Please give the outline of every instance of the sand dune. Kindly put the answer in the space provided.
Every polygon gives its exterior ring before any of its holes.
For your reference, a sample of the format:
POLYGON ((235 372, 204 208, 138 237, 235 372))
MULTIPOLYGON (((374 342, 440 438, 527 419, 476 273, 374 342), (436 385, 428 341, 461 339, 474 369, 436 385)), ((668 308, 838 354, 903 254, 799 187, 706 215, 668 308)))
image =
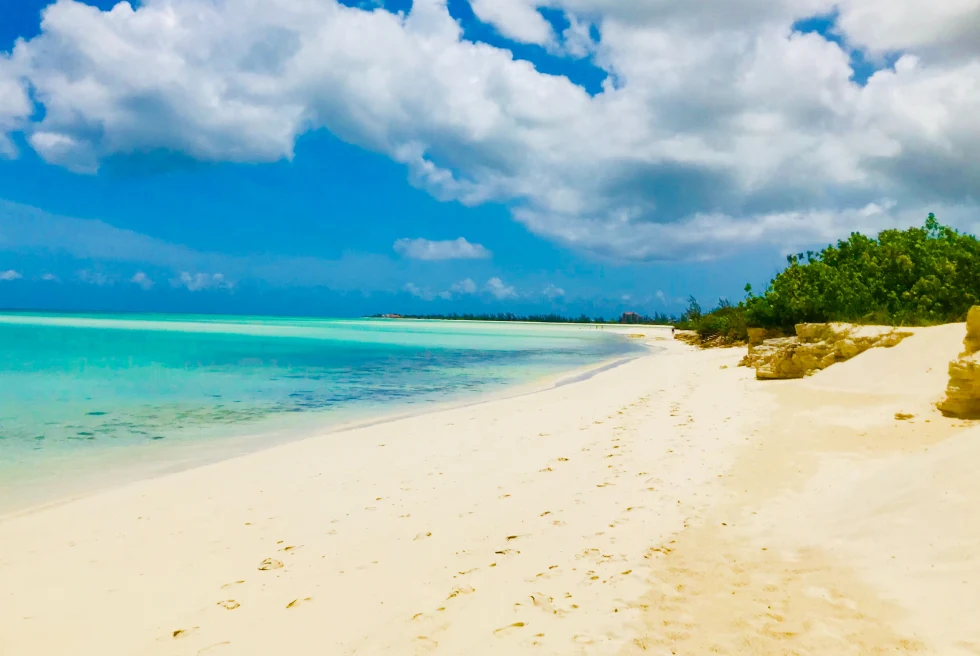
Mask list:
POLYGON ((962 325, 921 330, 894 349, 873 351, 805 380, 763 383, 736 366, 740 350, 697 351, 676 342, 658 341, 663 351, 554 389, 315 438, 127 486, 0 522, 0 654, 523 654, 763 654, 980 653, 978 523, 980 435, 965 422, 945 419, 930 405, 943 393, 945 367, 964 337, 962 325))

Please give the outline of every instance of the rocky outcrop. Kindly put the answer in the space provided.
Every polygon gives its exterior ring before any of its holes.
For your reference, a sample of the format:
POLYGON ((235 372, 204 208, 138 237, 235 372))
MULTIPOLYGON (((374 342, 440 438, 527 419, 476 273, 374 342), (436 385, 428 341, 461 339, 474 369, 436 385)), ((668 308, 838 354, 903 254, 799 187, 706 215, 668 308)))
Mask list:
POLYGON ((691 345, 700 346, 700 338, 697 332, 690 330, 676 330, 674 334, 674 339, 691 345))
POLYGON ((965 418, 980 418, 980 356, 980 306, 975 306, 968 312, 964 345, 965 350, 957 359, 949 363, 949 381, 945 398, 936 405, 944 415, 965 418))
POLYGON ((839 362, 846 361, 871 348, 894 346, 912 333, 877 327, 856 327, 845 324, 800 324, 795 327, 796 336, 766 339, 764 333, 755 328, 750 331, 748 353, 739 365, 755 368, 757 379, 792 379, 805 377, 839 362))

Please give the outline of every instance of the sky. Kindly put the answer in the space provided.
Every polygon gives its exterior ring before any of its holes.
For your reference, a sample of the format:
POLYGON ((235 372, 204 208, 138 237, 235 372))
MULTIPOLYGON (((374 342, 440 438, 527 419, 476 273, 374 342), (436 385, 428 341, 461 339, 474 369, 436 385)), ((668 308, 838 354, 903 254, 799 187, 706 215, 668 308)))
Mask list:
POLYGON ((691 294, 707 307, 722 297, 738 301, 747 282, 760 290, 779 271, 786 254, 824 246, 851 233, 920 225, 929 211, 960 230, 976 232, 980 166, 980 0, 438 0, 146 0, 130 3, 99 0, 0 0, 0 308, 353 316, 372 313, 551 312, 612 316, 624 311, 679 314, 691 294))

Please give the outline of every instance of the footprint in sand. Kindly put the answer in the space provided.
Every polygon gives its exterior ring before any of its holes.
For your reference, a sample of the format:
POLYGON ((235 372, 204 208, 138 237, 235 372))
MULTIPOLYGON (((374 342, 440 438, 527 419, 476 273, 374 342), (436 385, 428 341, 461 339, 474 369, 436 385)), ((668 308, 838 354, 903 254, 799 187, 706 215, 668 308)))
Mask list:
POLYGON ((290 609, 307 602, 312 601, 312 597, 306 597, 301 599, 295 599, 290 602, 286 605, 286 609, 290 609))
POLYGON ((280 561, 269 558, 264 559, 257 568, 261 571, 273 570, 283 568, 284 564, 280 561))
POLYGON ((177 639, 183 638, 198 630, 201 627, 196 626, 186 629, 177 629, 172 632, 172 638, 177 639))
POLYGON ((502 627, 497 629, 493 631, 494 635, 500 636, 505 635, 511 632, 516 629, 519 629, 525 627, 525 622, 516 622, 512 624, 504 627, 502 627))
POLYGON ((547 613, 556 615, 560 614, 558 609, 555 608, 553 604, 553 598, 546 596, 541 593, 536 593, 531 595, 530 595, 534 607, 538 608, 547 613))
POLYGON ((432 536, 432 532, 427 532, 423 533, 418 533, 413 540, 421 540, 432 536))
POLYGON ((446 599, 452 599, 458 596, 466 595, 471 594, 475 592, 475 588, 468 585, 464 585, 453 589, 451 593, 446 599))
POLYGON ((243 580, 239 580, 233 582, 222 585, 221 588, 223 590, 231 588, 240 585, 244 584, 246 582, 243 580))
POLYGON ((417 636, 416 640, 418 647, 422 649, 427 651, 435 649, 438 645, 438 642, 426 636, 417 636))
POLYGON ((222 607, 228 610, 233 610, 238 608, 242 605, 240 603, 234 600, 225 600, 217 602, 217 605, 222 607))

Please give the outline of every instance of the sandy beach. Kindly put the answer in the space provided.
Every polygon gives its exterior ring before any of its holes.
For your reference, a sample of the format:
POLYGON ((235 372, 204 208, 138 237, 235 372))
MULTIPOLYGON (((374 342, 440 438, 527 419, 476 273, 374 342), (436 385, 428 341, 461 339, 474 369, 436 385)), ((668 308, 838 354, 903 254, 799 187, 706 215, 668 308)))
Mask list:
POLYGON ((58 655, 437 654, 980 654, 980 476, 980 428, 941 416, 933 405, 944 393, 947 363, 962 349, 963 324, 921 329, 893 349, 875 349, 803 380, 760 382, 737 364, 745 349, 696 350, 657 328, 645 331, 652 353, 559 387, 312 438, 119 487, 59 505, 0 520, 0 655, 58 655))

